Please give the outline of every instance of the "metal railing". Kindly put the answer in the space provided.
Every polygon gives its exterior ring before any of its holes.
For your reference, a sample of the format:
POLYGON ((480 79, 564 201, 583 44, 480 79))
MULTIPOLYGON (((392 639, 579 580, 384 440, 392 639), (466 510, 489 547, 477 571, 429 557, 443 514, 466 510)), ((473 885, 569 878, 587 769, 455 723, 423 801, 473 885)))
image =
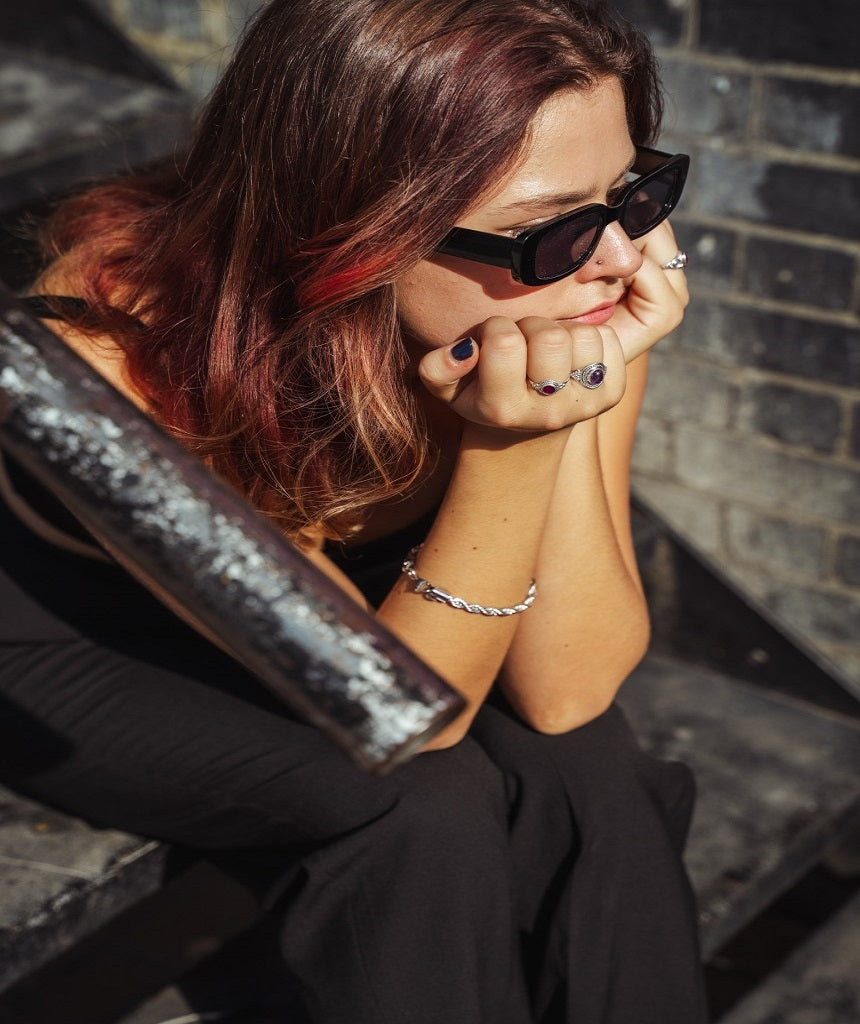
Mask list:
POLYGON ((320 728, 369 772, 380 773, 411 756, 463 708, 463 699, 199 460, 125 398, 65 344, 30 315, 8 290, 0 287, 0 447, 63 502, 113 557, 253 672, 302 717, 320 728))

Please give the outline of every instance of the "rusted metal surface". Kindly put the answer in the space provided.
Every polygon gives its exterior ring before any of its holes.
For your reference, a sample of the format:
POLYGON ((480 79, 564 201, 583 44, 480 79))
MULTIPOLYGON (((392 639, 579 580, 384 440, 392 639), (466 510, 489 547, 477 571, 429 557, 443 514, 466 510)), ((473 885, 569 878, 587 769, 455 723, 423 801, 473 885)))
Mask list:
POLYGON ((307 720, 318 726, 368 771, 379 773, 410 756, 460 711, 463 699, 343 592, 243 500, 31 316, 4 290, 0 290, 0 444, 70 508, 124 566, 166 594, 307 720))

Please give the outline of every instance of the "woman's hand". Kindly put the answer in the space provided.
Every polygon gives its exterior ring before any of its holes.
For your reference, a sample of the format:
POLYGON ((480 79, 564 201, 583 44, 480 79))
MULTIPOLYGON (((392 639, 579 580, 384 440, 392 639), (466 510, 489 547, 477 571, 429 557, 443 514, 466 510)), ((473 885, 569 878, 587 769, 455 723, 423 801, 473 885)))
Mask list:
POLYGON ((644 258, 641 268, 629 279, 624 282, 627 287, 626 295, 618 305, 609 325, 615 330, 622 346, 625 360, 628 364, 653 346, 681 323, 689 297, 685 272, 675 269, 664 270, 661 265, 677 255, 678 246, 669 221, 665 221, 636 243, 644 258))
POLYGON ((479 339, 466 340, 427 353, 418 366, 419 377, 429 392, 464 419, 480 425, 518 433, 542 433, 557 430, 594 417, 618 403, 625 392, 625 353, 613 328, 566 324, 531 316, 516 322, 504 317, 491 317, 481 326, 479 339), (600 361, 607 366, 605 381, 599 388, 589 389, 569 377, 572 370, 600 361), (537 393, 528 381, 568 383, 560 390, 550 395, 537 393))

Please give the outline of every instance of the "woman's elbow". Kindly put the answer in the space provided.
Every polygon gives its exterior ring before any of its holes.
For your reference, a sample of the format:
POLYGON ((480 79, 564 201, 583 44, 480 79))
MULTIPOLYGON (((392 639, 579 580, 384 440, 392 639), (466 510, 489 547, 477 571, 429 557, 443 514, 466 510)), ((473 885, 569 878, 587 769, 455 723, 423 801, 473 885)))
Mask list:
POLYGON ((650 620, 644 600, 641 607, 626 617, 623 628, 614 632, 611 640, 597 648, 590 657, 568 667, 559 678, 557 684, 544 690, 544 699, 533 701, 511 700, 520 716, 532 729, 545 734, 557 734, 571 731, 600 716, 612 705, 621 686, 643 659, 650 644, 650 620))

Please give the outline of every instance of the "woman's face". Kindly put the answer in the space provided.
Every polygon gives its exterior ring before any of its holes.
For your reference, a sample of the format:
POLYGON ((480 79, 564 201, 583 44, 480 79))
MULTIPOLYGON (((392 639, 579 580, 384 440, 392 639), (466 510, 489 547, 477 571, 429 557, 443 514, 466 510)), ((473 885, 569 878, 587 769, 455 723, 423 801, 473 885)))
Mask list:
MULTIPOLYGON (((479 326, 491 316, 505 316, 516 321, 531 316, 588 324, 607 323, 626 289, 625 281, 638 271, 643 257, 616 221, 607 227, 590 261, 569 277, 541 287, 528 287, 514 281, 509 270, 442 255, 421 262, 397 282, 398 308, 404 332, 416 357, 429 348, 443 347, 469 334, 479 336, 479 326)), ((592 91, 565 91, 550 98, 539 110, 533 122, 532 143, 523 161, 458 222, 458 226, 511 236, 575 208, 592 202, 606 203, 609 193, 623 183, 634 158, 634 147, 628 131, 622 90, 616 78, 605 78, 592 91)))

